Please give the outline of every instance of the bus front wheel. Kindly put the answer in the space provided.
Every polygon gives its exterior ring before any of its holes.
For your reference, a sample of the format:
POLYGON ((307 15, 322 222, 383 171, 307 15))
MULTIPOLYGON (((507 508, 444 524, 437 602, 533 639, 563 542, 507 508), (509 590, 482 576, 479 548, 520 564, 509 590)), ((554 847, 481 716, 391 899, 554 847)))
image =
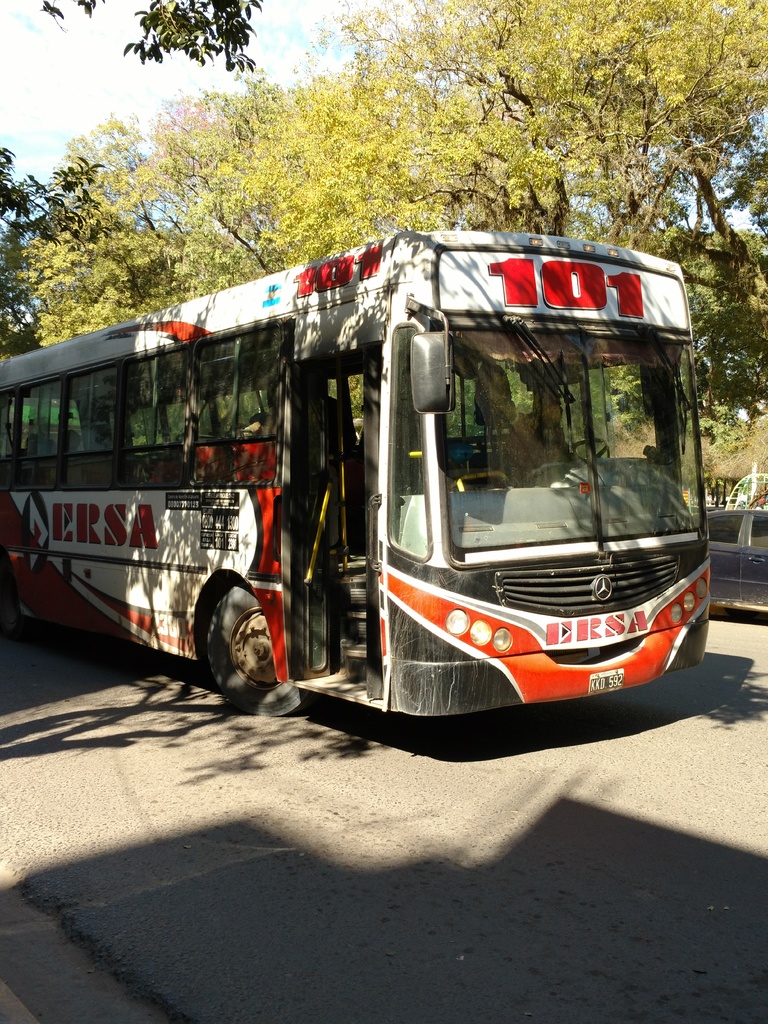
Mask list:
POLYGON ((208 631, 208 660, 214 677, 223 695, 236 707, 245 713, 266 716, 280 716, 301 711, 313 701, 315 695, 303 691, 289 683, 277 681, 272 653, 272 645, 265 617, 254 594, 243 588, 235 587, 226 594, 215 608, 208 631))
POLYGON ((30 633, 30 619, 22 611, 15 577, 8 557, 3 557, 0 561, 0 631, 6 638, 17 641, 25 638, 30 633))

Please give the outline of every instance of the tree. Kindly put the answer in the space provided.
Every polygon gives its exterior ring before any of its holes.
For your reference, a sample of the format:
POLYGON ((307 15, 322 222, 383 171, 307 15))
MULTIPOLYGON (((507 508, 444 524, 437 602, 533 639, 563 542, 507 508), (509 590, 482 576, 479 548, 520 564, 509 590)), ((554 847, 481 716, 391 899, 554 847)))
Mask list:
POLYGON ((185 271, 191 285, 204 292, 238 283, 285 266, 285 252, 275 245, 275 202, 283 186, 278 155, 280 125, 288 117, 289 95, 278 86, 269 85, 260 75, 245 79, 245 94, 207 94, 196 100, 189 99, 166 105, 155 126, 152 138, 154 171, 167 193, 178 223, 185 233, 185 271))
POLYGON ((93 199, 98 202, 103 229, 85 243, 66 234, 54 239, 40 238, 32 240, 26 247, 29 277, 37 305, 39 343, 46 345, 168 305, 186 296, 179 280, 184 254, 185 235, 175 217, 173 202, 157 179, 146 141, 137 125, 110 121, 85 138, 73 141, 69 148, 70 159, 100 164, 99 176, 93 187, 93 199))
MULTIPOLYGON (((254 11, 261 9, 261 0, 150 0, 148 10, 138 11, 141 36, 138 42, 127 44, 123 53, 135 53, 144 64, 147 60, 162 63, 165 55, 174 52, 181 52, 201 65, 223 53, 227 70, 254 70, 255 64, 245 51, 255 33, 250 21, 254 11)), ((64 20, 63 10, 52 0, 44 0, 42 10, 57 20, 64 20)), ((70 0, 91 17, 98 6, 98 0, 70 0)))
POLYGON ((349 68, 330 75, 319 75, 289 91, 287 111, 273 134, 273 142, 260 168, 263 190, 272 182, 272 237, 275 245, 284 255, 284 265, 306 261, 362 244, 397 229, 432 230, 452 226, 445 212, 445 201, 437 192, 424 189, 424 183, 414 172, 420 137, 413 130, 412 86, 401 94, 385 79, 364 80, 358 68, 349 68))
POLYGON ((459 223, 469 215, 474 225, 560 234, 589 231, 606 240, 644 247, 658 247, 665 230, 676 225, 708 227, 723 238, 725 251, 743 263, 751 262, 729 218, 735 202, 732 192, 746 146, 765 147, 759 130, 768 101, 768 9, 749 0, 722 5, 715 0, 640 0, 636 1, 548 0, 407 0, 393 4, 388 0, 347 16, 344 28, 366 87, 374 78, 389 81, 394 96, 404 92, 420 105, 411 115, 421 145, 415 170, 427 188, 439 189, 452 205, 459 223))
MULTIPOLYGON (((698 388, 704 419, 721 421, 723 410, 732 410, 747 427, 755 422, 768 406, 768 344, 765 309, 759 296, 746 294, 738 271, 731 261, 719 236, 711 235, 706 241, 707 254, 701 252, 706 240, 700 236, 694 240, 689 236, 688 244, 679 239, 668 239, 669 247, 675 249, 687 268, 689 301, 695 326, 698 388)), ((750 249, 750 258, 763 275, 767 272, 765 247, 755 234, 744 235, 744 244, 750 249)))
MULTIPOLYGON (((138 41, 126 44, 124 54, 134 53, 144 64, 147 60, 161 63, 166 54, 180 52, 201 65, 223 54, 227 70, 253 70, 255 65, 245 51, 255 33, 251 22, 254 12, 261 10, 261 0, 150 0, 148 9, 138 12, 141 35, 138 41)), ((94 211, 90 189, 98 168, 86 163, 76 162, 55 172, 49 186, 30 176, 17 181, 13 174, 14 154, 6 148, 0 148, 0 220, 20 231, 53 236, 63 229, 80 238, 89 228, 94 211)), ((65 18, 63 8, 51 0, 43 0, 42 11, 60 22, 65 18)), ((69 0, 90 17, 98 7, 98 0, 69 0)))
POLYGON ((45 185, 30 174, 20 181, 15 181, 13 175, 14 154, 6 148, 0 147, 0 221, 4 222, 21 236, 55 237, 64 231, 79 239, 86 238, 93 228, 98 211, 98 206, 90 190, 100 168, 82 159, 55 171, 49 184, 45 185))
POLYGON ((768 162, 768 6, 748 0, 722 4, 714 0, 604 0, 430 0, 374 1, 344 17, 344 40, 351 46, 360 89, 388 88, 411 132, 413 142, 403 155, 422 201, 440 203, 453 226, 592 237, 653 252, 682 263, 690 286, 706 404, 705 423, 727 428, 740 408, 752 421, 768 402, 766 343, 768 336, 768 191, 764 183, 768 162), (753 230, 744 230, 745 212, 753 216, 753 230))
POLYGON ((29 287, 29 280, 26 271, 26 255, 22 243, 17 234, 6 229, 0 231, 0 358, 5 358, 37 347, 37 305, 29 287))

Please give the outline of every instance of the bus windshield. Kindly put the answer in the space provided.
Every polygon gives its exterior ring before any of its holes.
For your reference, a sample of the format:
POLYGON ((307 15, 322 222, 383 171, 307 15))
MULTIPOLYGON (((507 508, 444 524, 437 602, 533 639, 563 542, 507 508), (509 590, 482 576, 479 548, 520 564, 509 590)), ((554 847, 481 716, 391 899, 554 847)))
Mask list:
POLYGON ((455 336, 456 405, 454 411, 437 421, 442 424, 442 454, 452 546, 457 559, 472 551, 666 536, 700 530, 701 516, 695 425, 693 369, 687 339, 663 334, 576 328, 559 329, 510 321, 501 329, 464 331, 455 336))

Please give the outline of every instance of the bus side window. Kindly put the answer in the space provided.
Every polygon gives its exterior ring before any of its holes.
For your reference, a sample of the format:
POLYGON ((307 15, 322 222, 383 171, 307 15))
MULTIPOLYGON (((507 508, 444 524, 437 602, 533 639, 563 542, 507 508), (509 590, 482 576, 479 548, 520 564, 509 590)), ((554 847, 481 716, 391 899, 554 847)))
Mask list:
POLYGON ((13 443, 14 412, 15 408, 14 397, 12 392, 0 394, 0 489, 9 489, 11 482, 13 443))
POLYGON ((233 445, 233 452, 236 470, 236 476, 239 481, 253 482, 261 480, 270 481, 274 480, 276 465, 275 441, 264 441, 262 442, 240 443, 233 445))
POLYGON ((232 477, 231 454, 227 446, 219 445, 197 445, 195 449, 195 457, 193 474, 196 481, 225 483, 230 481, 232 477))
POLYGON ((183 445, 186 417, 187 350, 177 349, 127 364, 125 383, 125 410, 122 426, 119 468, 119 482, 124 485, 137 485, 178 486, 181 481, 183 462, 183 445))
POLYGON ((275 411, 279 368, 278 350, 280 335, 275 328, 268 329, 221 340, 206 340, 198 347, 197 386, 198 417, 193 462, 193 478, 196 482, 230 484, 252 482, 265 484, 274 480, 276 464, 276 426, 275 411))
POLYGON ((100 487, 109 485, 112 478, 112 456, 114 440, 114 426, 117 372, 115 367, 106 367, 70 379, 68 397, 68 425, 64 445, 63 484, 72 487, 100 487))
POLYGON ((61 400, 61 382, 57 380, 23 389, 21 393, 22 423, 17 482, 22 486, 41 488, 51 488, 55 485, 61 400))

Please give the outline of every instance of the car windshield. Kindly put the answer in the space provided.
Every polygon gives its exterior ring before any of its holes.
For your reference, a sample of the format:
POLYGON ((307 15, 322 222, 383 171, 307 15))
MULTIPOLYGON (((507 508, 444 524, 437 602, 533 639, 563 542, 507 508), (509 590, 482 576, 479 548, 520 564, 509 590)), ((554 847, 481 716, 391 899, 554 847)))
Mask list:
POLYGON ((456 407, 440 420, 450 533, 455 555, 485 549, 666 536, 701 529, 692 364, 687 339, 653 333, 533 329, 516 322, 503 329, 463 331, 455 336, 456 407))

